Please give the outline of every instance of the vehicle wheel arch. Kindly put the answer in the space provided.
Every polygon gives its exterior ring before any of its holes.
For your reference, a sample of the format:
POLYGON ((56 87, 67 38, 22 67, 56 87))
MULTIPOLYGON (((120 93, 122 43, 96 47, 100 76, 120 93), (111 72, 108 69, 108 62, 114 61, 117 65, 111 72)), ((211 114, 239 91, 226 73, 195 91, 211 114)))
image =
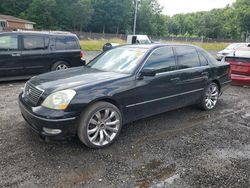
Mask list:
POLYGON ((217 84, 218 88, 219 88, 219 92, 221 92, 221 85, 218 79, 215 79, 210 81, 216 84, 217 84))
POLYGON ((120 103, 116 100, 109 96, 104 96, 106 97, 100 97, 94 100, 89 103, 88 104, 87 106, 93 105, 94 103, 101 102, 107 102, 112 104, 117 107, 120 111, 123 116, 123 114, 122 107, 120 103))
POLYGON ((56 63, 60 62, 64 62, 68 64, 69 64, 70 68, 72 65, 69 60, 63 59, 57 59, 53 61, 50 66, 50 71, 56 63))

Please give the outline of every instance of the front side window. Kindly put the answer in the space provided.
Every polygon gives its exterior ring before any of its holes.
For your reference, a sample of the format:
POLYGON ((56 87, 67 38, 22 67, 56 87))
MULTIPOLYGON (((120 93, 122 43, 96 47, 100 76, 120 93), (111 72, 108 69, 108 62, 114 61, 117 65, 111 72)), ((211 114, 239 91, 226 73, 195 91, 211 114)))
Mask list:
POLYGON ((177 46, 179 47, 175 47, 176 52, 177 56, 178 64, 178 68, 181 69, 191 68, 200 66, 200 63, 197 51, 196 50, 196 49, 190 46, 177 46))
POLYGON ((116 48, 105 52, 96 58, 88 64, 88 67, 104 71, 113 72, 117 72, 121 73, 130 74, 139 66, 140 61, 148 50, 147 49, 137 48, 119 47, 121 48, 116 48))
POLYGON ((59 50, 67 50, 80 49, 79 44, 78 46, 77 40, 73 37, 57 37, 56 40, 56 49, 59 50))
POLYGON ((171 71, 175 70, 176 66, 175 57, 173 51, 174 50, 170 47, 164 47, 156 50, 152 53, 145 64, 143 68, 146 69, 156 70, 154 71, 157 73, 159 73, 171 71))
POLYGON ((6 51, 13 50, 17 50, 18 48, 18 39, 17 35, 5 35, 1 36, 0 34, 0 50, 6 51))
POLYGON ((39 50, 48 48, 48 41, 49 43, 48 39, 44 39, 46 38, 42 36, 23 36, 24 50, 39 50))

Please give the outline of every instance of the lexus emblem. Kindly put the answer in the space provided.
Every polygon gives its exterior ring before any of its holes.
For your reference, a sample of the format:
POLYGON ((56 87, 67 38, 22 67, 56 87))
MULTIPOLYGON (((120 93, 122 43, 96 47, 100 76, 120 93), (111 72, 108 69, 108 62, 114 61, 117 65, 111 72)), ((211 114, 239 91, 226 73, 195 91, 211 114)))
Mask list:
POLYGON ((26 93, 26 94, 28 97, 31 92, 31 89, 28 89, 26 93))

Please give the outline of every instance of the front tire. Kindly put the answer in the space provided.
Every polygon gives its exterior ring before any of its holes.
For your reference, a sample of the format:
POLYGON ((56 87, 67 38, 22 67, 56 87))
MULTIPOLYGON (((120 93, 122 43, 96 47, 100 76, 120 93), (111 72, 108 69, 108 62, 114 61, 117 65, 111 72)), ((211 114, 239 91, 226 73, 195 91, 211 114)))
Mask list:
POLYGON ((80 141, 88 147, 96 149, 103 148, 112 144, 118 136, 121 130, 122 124, 122 116, 120 110, 114 105, 110 103, 106 102, 97 102, 92 105, 86 109, 84 113, 81 116, 77 133, 80 140, 80 141))
POLYGON ((219 95, 219 88, 217 84, 213 82, 211 82, 206 88, 203 94, 200 104, 201 109, 206 110, 210 110, 214 109, 218 101, 219 95))

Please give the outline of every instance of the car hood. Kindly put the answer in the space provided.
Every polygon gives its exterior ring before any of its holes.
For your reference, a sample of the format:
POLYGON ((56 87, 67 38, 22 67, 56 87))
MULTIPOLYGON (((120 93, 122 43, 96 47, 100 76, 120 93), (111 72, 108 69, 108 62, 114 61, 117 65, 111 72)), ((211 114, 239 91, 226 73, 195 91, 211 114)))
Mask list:
POLYGON ((72 88, 79 86, 91 85, 100 83, 101 82, 102 82, 129 76, 126 74, 110 72, 106 72, 86 67, 76 67, 78 68, 73 68, 65 70, 52 72, 39 75, 34 77, 29 81, 32 85, 37 87, 43 90, 51 92, 52 91, 57 91, 65 89, 72 88))

